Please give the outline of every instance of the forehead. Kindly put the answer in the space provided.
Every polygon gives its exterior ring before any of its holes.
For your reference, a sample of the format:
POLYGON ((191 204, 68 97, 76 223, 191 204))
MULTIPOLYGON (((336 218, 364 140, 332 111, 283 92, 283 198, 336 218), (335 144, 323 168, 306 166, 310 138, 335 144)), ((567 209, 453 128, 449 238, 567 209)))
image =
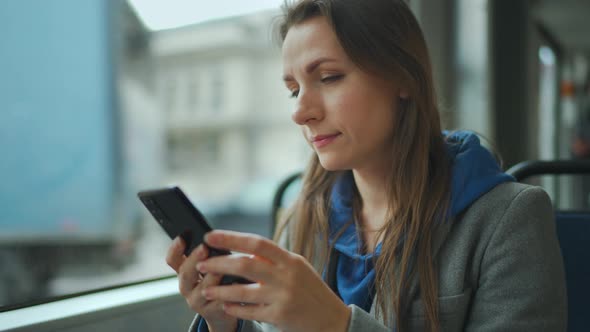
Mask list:
POLYGON ((302 67, 314 60, 321 57, 327 57, 339 59, 348 59, 338 40, 332 28, 328 22, 324 17, 319 16, 307 20, 290 28, 283 43, 282 52, 283 66, 286 71, 290 70, 295 67, 302 67))

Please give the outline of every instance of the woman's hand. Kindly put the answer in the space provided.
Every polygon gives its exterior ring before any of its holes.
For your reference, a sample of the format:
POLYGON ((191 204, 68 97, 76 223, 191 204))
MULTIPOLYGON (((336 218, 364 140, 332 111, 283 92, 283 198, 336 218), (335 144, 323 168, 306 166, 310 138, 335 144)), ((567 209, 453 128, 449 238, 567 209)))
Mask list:
POLYGON ((199 273, 196 268, 197 264, 206 260, 208 256, 208 250, 204 245, 200 245, 192 251, 189 257, 183 256, 185 245, 180 237, 177 237, 169 248, 166 259, 167 264, 177 272, 179 281, 179 289, 189 306, 193 310, 203 317, 206 321, 210 331, 235 331, 237 328, 237 319, 224 313, 222 301, 211 301, 206 299, 202 294, 203 289, 212 286, 218 285, 222 276, 214 273, 209 273, 205 275, 199 273))
POLYGON ((221 286, 209 285, 200 288, 206 299, 215 303, 225 303, 224 307, 225 313, 233 317, 270 323, 283 331, 334 331, 343 332, 347 329, 351 311, 332 291, 304 258, 281 248, 271 241, 256 235, 225 231, 214 231, 207 234, 206 241, 208 246, 251 254, 251 256, 231 255, 213 257, 198 264, 197 268, 203 273, 222 275, 227 274, 240 276, 256 282, 248 285, 233 285, 221 286))

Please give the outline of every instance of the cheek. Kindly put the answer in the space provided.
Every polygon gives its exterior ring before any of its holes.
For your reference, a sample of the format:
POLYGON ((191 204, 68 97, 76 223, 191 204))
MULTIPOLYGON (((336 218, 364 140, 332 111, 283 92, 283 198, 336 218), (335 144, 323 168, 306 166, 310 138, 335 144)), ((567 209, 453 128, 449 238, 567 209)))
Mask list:
POLYGON ((363 120, 366 116, 366 110, 370 105, 366 99, 361 95, 359 95, 359 91, 349 91, 334 96, 330 103, 330 110, 337 115, 338 119, 348 127, 357 127, 363 120))
POLYGON ((312 143, 308 140, 305 128, 304 126, 299 126, 300 128, 301 133, 303 138, 307 144, 309 146, 313 148, 313 147, 312 143))
POLYGON ((382 96, 374 95, 367 93, 366 95, 350 100, 350 102, 341 106, 348 119, 349 124, 357 128, 362 128, 366 131, 372 131, 372 130, 380 132, 392 130, 396 117, 396 109, 390 100, 385 100, 382 96))
POLYGON ((366 143, 372 146, 386 144, 394 138, 395 134, 396 109, 388 103, 381 102, 383 103, 374 103, 368 108, 358 113, 362 113, 362 119, 356 119, 355 125, 359 128, 359 131, 365 135, 366 143))

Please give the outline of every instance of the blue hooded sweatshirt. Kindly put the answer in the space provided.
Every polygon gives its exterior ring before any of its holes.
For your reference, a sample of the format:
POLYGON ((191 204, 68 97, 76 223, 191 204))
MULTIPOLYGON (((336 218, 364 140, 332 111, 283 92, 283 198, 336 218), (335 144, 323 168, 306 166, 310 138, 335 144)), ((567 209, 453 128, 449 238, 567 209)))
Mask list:
MULTIPOLYGON (((374 263, 374 258, 380 254, 381 248, 380 242, 373 253, 361 254, 360 246, 362 242, 358 237, 355 224, 351 222, 353 216, 352 205, 352 200, 354 189, 354 180, 352 172, 347 172, 335 182, 331 195, 331 208, 329 220, 330 234, 330 241, 346 227, 336 241, 333 247, 339 252, 336 272, 337 290, 344 303, 348 305, 355 304, 369 313, 372 303, 374 294, 373 283, 375 278, 374 263)), ((499 184, 508 181, 514 181, 513 177, 503 173, 495 159, 489 151, 481 146, 479 139, 475 134, 467 131, 460 131, 447 136, 447 147, 452 163, 450 214, 451 218, 459 214, 481 196, 499 184)))

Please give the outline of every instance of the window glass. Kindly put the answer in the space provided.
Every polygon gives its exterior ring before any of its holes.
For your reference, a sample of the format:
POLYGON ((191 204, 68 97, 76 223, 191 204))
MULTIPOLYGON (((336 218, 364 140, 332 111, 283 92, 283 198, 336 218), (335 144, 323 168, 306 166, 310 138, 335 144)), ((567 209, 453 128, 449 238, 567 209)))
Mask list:
POLYGON ((271 42, 269 29, 282 1, 189 1, 195 8, 182 8, 180 2, 76 0, 33 1, 25 0, 2 0, 0 4, 0 35, 4 43, 0 55, 0 107, 2 115, 0 122, 0 181, 0 227, 0 306, 6 308, 69 294, 172 274, 164 258, 171 241, 143 208, 136 196, 137 191, 174 184, 180 186, 215 227, 247 231, 269 236, 272 196, 280 180, 303 167, 308 150, 296 126, 290 119, 290 101, 281 81, 280 49, 271 42), (187 17, 189 12, 196 13, 198 17, 187 17))

